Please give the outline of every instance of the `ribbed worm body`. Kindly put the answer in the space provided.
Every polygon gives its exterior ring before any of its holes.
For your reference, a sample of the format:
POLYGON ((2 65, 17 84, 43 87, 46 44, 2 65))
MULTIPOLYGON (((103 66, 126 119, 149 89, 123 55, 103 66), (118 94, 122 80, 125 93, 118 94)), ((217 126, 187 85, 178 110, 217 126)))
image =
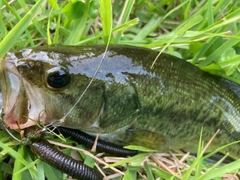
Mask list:
MULTIPOLYGON (((96 149, 101 152, 105 152, 117 155, 118 156, 132 156, 137 154, 139 152, 135 150, 132 150, 124 149, 122 146, 118 145, 98 139, 96 149)), ((92 147, 95 141, 95 137, 89 135, 79 130, 66 128, 62 127, 59 127, 58 129, 64 136, 69 137, 80 143, 82 143, 89 147, 92 147)))
POLYGON ((40 158, 46 162, 60 171, 69 175, 73 177, 74 178, 81 180, 102 180, 103 176, 96 170, 85 165, 81 162, 74 159, 70 157, 56 149, 51 146, 48 142, 44 141, 38 141, 30 145, 32 151, 40 156, 40 158))

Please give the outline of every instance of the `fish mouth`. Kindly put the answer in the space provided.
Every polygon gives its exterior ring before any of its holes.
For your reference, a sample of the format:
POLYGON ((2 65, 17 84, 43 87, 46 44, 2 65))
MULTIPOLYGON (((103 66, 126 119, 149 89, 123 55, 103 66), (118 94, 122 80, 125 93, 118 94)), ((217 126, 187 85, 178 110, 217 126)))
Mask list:
POLYGON ((1 68, 2 66, 1 85, 3 96, 3 101, 4 121, 7 127, 17 130, 24 129, 37 124, 35 123, 44 123, 46 119, 46 114, 44 110, 44 106, 41 100, 42 98, 40 93, 38 89, 33 87, 22 77, 17 68, 14 62, 7 62, 3 58, 1 68))

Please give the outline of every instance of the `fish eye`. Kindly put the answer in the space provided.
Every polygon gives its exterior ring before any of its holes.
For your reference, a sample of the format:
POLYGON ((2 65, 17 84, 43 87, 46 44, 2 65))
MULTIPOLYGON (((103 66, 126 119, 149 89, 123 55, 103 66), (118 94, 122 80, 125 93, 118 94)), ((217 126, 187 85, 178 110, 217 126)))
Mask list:
POLYGON ((54 68, 53 68, 47 71, 46 78, 47 86, 54 89, 61 89, 67 86, 71 81, 71 75, 65 70, 61 68, 57 67, 56 67, 54 68))

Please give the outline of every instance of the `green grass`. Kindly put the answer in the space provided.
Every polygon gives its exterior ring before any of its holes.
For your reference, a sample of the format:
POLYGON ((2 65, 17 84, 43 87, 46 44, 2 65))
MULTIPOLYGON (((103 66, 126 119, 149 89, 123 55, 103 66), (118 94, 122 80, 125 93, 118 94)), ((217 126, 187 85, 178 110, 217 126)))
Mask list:
MULTIPOLYGON (((238 69, 240 61, 239 49, 240 35, 240 1, 222 0, 210 0, 206 1, 202 0, 154 0, 150 1, 140 0, 137 1, 131 0, 124 1, 120 0, 116 0, 112 3, 107 0, 97 0, 76 1, 38 0, 36 4, 33 0, 23 0, 15 1, 11 4, 6 0, 1 0, 0 5, 0 59, 10 50, 15 51, 29 47, 50 44, 80 45, 89 44, 104 44, 109 43, 134 45, 154 49, 174 55, 187 60, 206 71, 231 80, 240 84, 240 74, 238 69)), ((52 179, 67 178, 63 174, 36 158, 27 147, 17 145, 4 131, 0 131, 0 146, 2 149, 0 156, 0 179, 3 179, 4 173, 9 174, 14 174, 15 179, 22 179, 26 180, 47 178, 52 179), (15 165, 12 167, 9 162, 9 155, 15 160, 15 165)), ((239 160, 219 168, 218 169, 213 166, 209 168, 209 164, 204 161, 201 145, 196 159, 190 157, 190 167, 184 166, 179 169, 179 175, 181 171, 182 179, 218 179, 224 173, 232 172, 235 173, 240 168, 240 164, 239 160), (209 172, 204 175, 200 172, 209 172)), ((159 165, 148 163, 142 163, 142 161, 148 161, 153 162, 151 153, 138 155, 122 161, 116 165, 123 166, 127 163, 130 165, 125 168, 126 172, 123 179, 137 179, 137 172, 140 171, 148 179, 154 179, 159 176, 165 179, 179 179, 179 178, 159 168, 159 165)), ((87 165, 93 166, 93 159, 81 153, 87 165)), ((65 144, 72 144, 69 140, 65 144)), ((66 153, 71 153, 67 148, 66 153)))

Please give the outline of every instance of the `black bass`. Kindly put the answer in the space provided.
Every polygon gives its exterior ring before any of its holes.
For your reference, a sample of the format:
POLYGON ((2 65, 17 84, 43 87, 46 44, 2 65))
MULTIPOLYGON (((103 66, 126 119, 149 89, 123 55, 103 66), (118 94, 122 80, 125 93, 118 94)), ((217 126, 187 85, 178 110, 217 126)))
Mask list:
MULTIPOLYGON (((152 69, 151 65, 159 52, 142 48, 117 45, 110 45, 99 69, 92 83, 78 104, 72 109, 74 105, 94 76, 98 66, 104 55, 105 46, 99 46, 84 46, 80 47, 60 46, 49 46, 27 49, 17 53, 8 53, 1 63, 1 86, 3 94, 3 102, 5 117, 5 123, 9 128, 17 130, 33 126, 38 122, 48 124, 67 115, 62 125, 69 128, 79 129, 90 134, 99 134, 102 139, 119 144, 125 145, 130 144, 143 146, 164 151, 171 149, 182 149, 186 151, 196 151, 198 144, 201 129, 203 126, 203 141, 208 141, 219 128, 219 133, 208 150, 213 150, 221 146, 240 139, 240 86, 220 77, 213 76, 182 60, 166 54, 160 55, 152 69)), ((231 157, 240 158, 240 145, 236 144, 222 151, 225 153, 229 152, 231 157)))

